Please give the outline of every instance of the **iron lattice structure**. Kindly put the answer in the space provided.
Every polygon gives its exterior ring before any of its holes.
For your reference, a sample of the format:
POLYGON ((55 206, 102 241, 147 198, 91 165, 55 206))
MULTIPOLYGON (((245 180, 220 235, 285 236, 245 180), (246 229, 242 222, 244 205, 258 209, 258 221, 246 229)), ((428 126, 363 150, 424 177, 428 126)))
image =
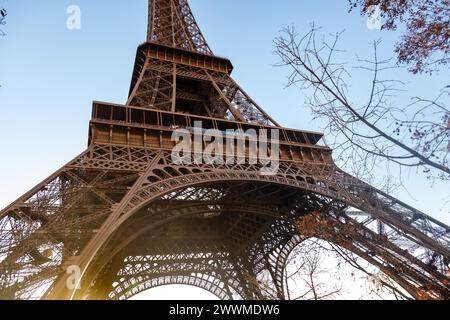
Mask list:
POLYGON ((272 277, 274 295, 281 300, 286 297, 284 272, 289 254, 304 239, 315 236, 342 246, 380 268, 414 298, 449 299, 450 293, 447 274, 450 257, 450 227, 343 172, 333 163, 331 150, 318 144, 322 134, 283 128, 264 112, 230 76, 233 68, 229 60, 214 55, 197 25, 186 0, 154 0, 149 3, 148 41, 138 47, 128 100, 125 105, 94 102, 87 150, 9 206, 0 212, 0 295, 8 299, 124 299, 147 289, 166 284, 189 284, 203 288, 223 299, 264 299, 258 277, 263 271, 272 277), (188 128, 194 136, 194 121, 202 121, 204 128, 224 131, 228 129, 280 129, 280 163, 278 174, 271 176, 260 174, 261 166, 247 161, 240 164, 203 164, 179 165, 171 160, 171 151, 176 143, 170 138, 175 128, 188 128), (306 234, 298 234, 297 222, 313 213, 322 228, 311 228, 306 234), (78 291, 67 287, 69 266, 79 266, 81 273, 78 291))

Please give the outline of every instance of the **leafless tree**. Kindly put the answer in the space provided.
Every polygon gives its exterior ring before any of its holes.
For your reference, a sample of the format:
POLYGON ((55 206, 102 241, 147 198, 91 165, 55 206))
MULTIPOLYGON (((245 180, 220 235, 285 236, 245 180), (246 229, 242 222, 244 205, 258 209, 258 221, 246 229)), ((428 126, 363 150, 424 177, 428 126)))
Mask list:
POLYGON ((384 165, 388 174, 396 165, 395 172, 401 172, 406 168, 415 168, 424 171, 429 178, 449 179, 450 175, 448 152, 450 148, 450 111, 447 105, 449 97, 449 87, 445 87, 437 98, 430 100, 414 97, 409 105, 401 107, 396 105, 395 98, 404 85, 399 81, 385 78, 385 74, 391 74, 394 67, 389 59, 380 59, 378 55, 379 41, 373 43, 373 58, 369 60, 365 59, 358 59, 358 64, 352 72, 369 72, 370 82, 366 93, 352 91, 350 69, 347 64, 338 60, 343 51, 338 48, 338 43, 341 33, 334 34, 329 41, 325 38, 317 40, 318 29, 313 26, 305 36, 299 36, 293 27, 285 28, 275 42, 276 53, 281 59, 280 66, 289 67, 291 72, 287 86, 298 86, 305 94, 307 103, 316 118, 324 119, 326 137, 334 140, 327 141, 336 150, 335 157, 343 163, 352 165, 352 172, 362 177, 373 172, 374 168, 384 165), (366 96, 366 102, 362 103, 355 102, 361 95, 366 96))
POLYGON ((324 250, 331 250, 331 252, 335 253, 340 264, 344 263, 356 270, 360 272, 360 277, 358 280, 371 284, 371 287, 367 291, 366 295, 374 294, 383 300, 391 294, 397 300, 407 300, 412 298, 403 290, 390 278, 377 268, 364 261, 364 260, 353 253, 337 245, 328 242, 329 248, 323 245, 324 250))
MULTIPOLYGON (((306 239, 290 254, 284 270, 283 297, 288 300, 308 300, 347 299, 351 293, 351 298, 372 299, 389 299, 404 300, 412 298, 392 280, 376 267, 350 251, 328 241, 313 237, 306 239)), ((257 299, 266 300, 275 300, 279 298, 273 280, 273 275, 269 271, 260 273, 257 277, 247 274, 246 279, 248 284, 262 294, 257 299)))
POLYGON ((286 299, 291 300, 303 300, 344 299, 348 297, 350 288, 355 299, 354 290, 360 287, 363 288, 357 292, 361 294, 360 298, 365 299, 371 298, 404 300, 412 298, 392 280, 377 268, 365 261, 348 250, 329 242, 316 238, 309 238, 296 248, 291 255, 285 270, 284 283, 286 299))
MULTIPOLYGON (((313 240, 306 240, 300 245, 296 247, 289 257, 284 270, 284 292, 282 293, 285 299, 290 300, 318 300, 331 299, 337 296, 340 290, 339 283, 330 284, 326 282, 326 276, 330 274, 330 270, 324 267, 323 263, 325 259, 323 255, 324 251, 319 244, 319 239, 313 240)), ((279 298, 274 281, 274 275, 267 270, 262 272, 256 277, 249 274, 245 275, 248 285, 253 288, 255 292, 262 292, 258 299, 265 300, 275 300, 279 298)))
MULTIPOLYGON (((311 239, 317 239, 315 242, 323 252, 337 262, 337 269, 342 268, 335 275, 336 279, 342 278, 346 271, 351 271, 351 281, 355 283, 373 283, 371 287, 366 287, 366 292, 362 292, 361 298, 366 299, 375 295, 382 299, 389 299, 393 297, 396 299, 411 299, 410 295, 390 278, 385 271, 389 272, 385 265, 360 250, 353 240, 358 237, 358 233, 352 223, 341 224, 335 220, 326 218, 323 213, 316 211, 297 220, 297 229, 300 234, 311 239)), ((426 292, 417 291, 417 294, 426 294, 426 292)), ((347 281, 350 281, 347 275, 347 281)))
POLYGON ((301 245, 296 248, 292 254, 292 258, 285 271, 285 287, 288 300, 319 300, 336 298, 341 290, 339 283, 327 283, 324 275, 328 275, 332 271, 323 266, 325 258, 323 249, 318 240, 307 240, 301 245), (291 273, 287 268, 292 269, 291 273), (293 284, 295 289, 291 288, 293 284))

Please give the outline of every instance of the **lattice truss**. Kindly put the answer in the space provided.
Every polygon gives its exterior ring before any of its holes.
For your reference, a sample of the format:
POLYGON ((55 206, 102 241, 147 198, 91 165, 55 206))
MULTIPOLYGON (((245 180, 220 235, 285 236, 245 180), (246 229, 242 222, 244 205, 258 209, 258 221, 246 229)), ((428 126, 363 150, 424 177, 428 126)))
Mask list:
POLYGON ((132 106, 169 111, 186 112, 217 118, 223 118, 231 120, 259 124, 277 125, 275 121, 259 107, 241 87, 226 73, 210 71, 205 69, 151 58, 147 58, 144 62, 140 77, 131 94, 127 103, 132 106))
POLYGON ((414 297, 419 297, 418 292, 428 292, 430 298, 447 298, 448 292, 449 228, 331 166, 316 166, 306 163, 284 163, 277 176, 261 176, 257 165, 202 165, 178 166, 171 163, 170 154, 156 151, 105 146, 91 146, 88 150, 11 206, 1 212, 1 292, 4 297, 35 298, 52 296, 64 277, 65 268, 72 263, 83 266, 82 258, 90 243, 101 243, 93 261, 88 267, 79 297, 100 298, 126 298, 148 288, 170 283, 187 283, 199 286, 223 298, 263 298, 256 276, 268 270, 273 277, 273 290, 280 299, 284 298, 283 277, 286 260, 293 247, 307 237, 315 236, 340 245, 360 256, 381 269, 414 297), (320 225, 314 234, 298 235, 295 226, 299 219, 319 211, 330 224, 320 225), (350 207, 362 210, 357 215, 346 211, 350 207))
POLYGON ((149 5, 148 42, 156 42, 167 46, 178 47, 206 54, 212 55, 213 54, 201 32, 197 24, 190 8, 186 0, 150 0, 149 5))
MULTIPOLYGON (((136 61, 139 72, 138 80, 131 89, 127 105, 177 112, 183 112, 252 123, 277 125, 275 121, 259 107, 247 93, 230 77, 229 72, 217 72, 216 70, 193 66, 188 63, 181 63, 152 57, 140 47, 136 61)), ((148 42, 180 49, 205 55, 212 56, 213 54, 202 34, 194 18, 186 0, 155 0, 149 2, 148 42)))
MULTIPOLYGON (((282 161, 276 176, 260 175, 261 166, 247 162, 240 164, 203 164, 179 165, 172 162, 170 152, 162 147, 134 147, 113 142, 114 127, 123 127, 127 116, 110 124, 110 142, 96 141, 94 135, 87 150, 9 206, 0 212, 0 298, 43 299, 126 299, 149 288, 167 284, 189 284, 203 288, 223 299, 259 299, 268 297, 286 298, 284 273, 289 255, 295 247, 307 238, 316 237, 341 246, 373 264, 396 282, 414 298, 450 299, 448 268, 450 257, 450 228, 442 223, 343 172, 330 161, 305 157, 300 160, 282 161), (78 291, 67 287, 68 276, 66 272, 70 266, 79 266, 82 275, 78 291), (261 274, 271 277, 270 287, 261 283, 261 274)), ((198 27, 186 0, 155 0, 150 2, 148 45, 157 44, 153 53, 141 46, 138 53, 127 107, 165 110, 177 115, 185 113, 209 117, 212 123, 224 118, 243 123, 279 126, 231 79, 227 61, 214 57, 198 27), (173 61, 166 57, 155 56, 159 51, 173 53, 173 61), (211 62, 211 66, 199 66, 206 61, 211 62), (186 56, 191 63, 182 62, 186 56)), ((130 132, 119 128, 125 138, 130 132)))

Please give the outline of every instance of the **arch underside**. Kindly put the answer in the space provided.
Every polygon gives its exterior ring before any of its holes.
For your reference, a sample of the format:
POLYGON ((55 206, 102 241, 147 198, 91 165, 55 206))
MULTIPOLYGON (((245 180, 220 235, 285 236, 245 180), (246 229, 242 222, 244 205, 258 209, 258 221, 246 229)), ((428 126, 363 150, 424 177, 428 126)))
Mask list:
MULTIPOLYGON (((200 288, 209 292, 222 300, 235 300, 261 298, 260 288, 254 286, 249 288, 257 291, 248 293, 249 287, 244 287, 249 278, 239 279, 240 275, 234 270, 232 262, 225 260, 218 260, 222 263, 218 267, 217 260, 206 259, 202 261, 194 262, 184 255, 179 261, 170 260, 170 271, 158 271, 151 257, 137 257, 126 261, 127 266, 119 272, 112 286, 113 290, 108 294, 107 299, 128 299, 145 291, 167 285, 187 285, 200 288), (131 263, 138 263, 138 267, 142 272, 126 274, 124 269, 133 270, 131 263), (229 270, 223 269, 225 265, 229 265, 229 270)), ((259 272, 268 270, 272 277, 272 281, 262 284, 271 287, 266 289, 264 298, 281 299, 286 299, 285 276, 285 270, 288 258, 296 246, 304 241, 303 237, 294 234, 291 239, 278 244, 267 261, 261 266, 259 272)))
MULTIPOLYGON (((289 213, 280 200, 276 203, 275 199, 284 193, 289 204, 294 196, 300 201, 298 191, 267 185, 263 186, 256 183, 241 182, 238 186, 234 183, 215 184, 208 187, 188 188, 152 202, 142 209, 117 232, 118 235, 127 235, 127 230, 133 230, 132 237, 117 236, 112 238, 110 247, 116 249, 112 252, 107 250, 103 254, 107 256, 116 254, 114 261, 104 268, 108 271, 98 276, 108 283, 116 283, 114 290, 108 294, 108 298, 120 298, 126 295, 128 285, 146 290, 146 283, 155 283, 156 279, 170 277, 184 284, 195 274, 199 273, 214 280, 204 285, 218 282, 228 298, 256 299, 263 298, 255 276, 268 267, 272 267, 271 255, 295 234, 295 229, 289 217, 280 211, 289 213), (150 228, 154 223, 154 216, 161 222, 157 228, 150 228)), ((313 202, 305 205, 305 212, 319 208, 320 204, 313 202)), ((201 287, 217 295, 217 286, 201 287)), ((93 292, 91 297, 104 298, 97 292, 93 292)))
POLYGON ((153 278, 143 277, 131 280, 126 285, 125 289, 121 295, 114 295, 113 291, 108 298, 113 299, 128 299, 141 293, 148 290, 163 286, 172 285, 184 285, 196 287, 204 290, 212 294, 221 300, 232 300, 233 296, 230 290, 225 288, 227 286, 222 281, 209 275, 197 274, 185 274, 181 273, 177 275, 167 275, 153 278))
POLYGON ((280 153, 282 160, 278 172, 273 176, 261 175, 261 166, 247 162, 240 164, 173 164, 170 152, 174 145, 170 138, 175 127, 191 126, 198 115, 207 116, 207 128, 225 130, 230 127, 229 119, 234 119, 233 128, 272 124, 281 129, 230 77, 231 62, 214 56, 198 26, 186 0, 150 1, 147 44, 138 48, 129 99, 126 106, 95 105, 88 149, 5 209, 0 212, 0 299, 43 299, 121 298, 162 282, 193 282, 223 298, 238 296, 244 299, 261 298, 268 294, 279 299, 284 299, 283 273, 288 255, 298 241, 313 236, 335 243, 357 254, 378 267, 416 298, 450 299, 448 268, 450 257, 450 227, 341 171, 332 162, 330 149, 316 145, 321 136, 283 129, 280 153), (67 266, 78 266, 82 272, 80 291, 68 288, 67 266), (264 272, 270 274, 273 284, 269 290, 258 282, 258 275, 264 272), (172 57, 157 57, 149 48, 155 46, 165 54, 172 52, 172 57), (310 229, 300 230, 298 225, 308 225, 310 229))
POLYGON ((2 239, 0 258, 0 270, 9 270, 9 275, 0 277, 3 292, 12 292, 15 298, 27 298, 31 288, 58 277, 44 297, 61 297, 58 288, 63 288, 66 278, 63 267, 69 261, 82 266, 88 260, 82 282, 82 290, 76 293, 75 298, 119 298, 131 290, 138 291, 163 279, 179 279, 193 281, 197 273, 208 278, 200 285, 218 296, 232 298, 234 292, 243 299, 260 299, 264 293, 256 276, 266 270, 273 280, 270 295, 280 299, 284 299, 283 272, 289 253, 301 238, 296 227, 298 220, 317 212, 330 221, 334 228, 316 236, 346 247, 379 267, 416 298, 418 290, 428 292, 431 298, 448 297, 448 279, 443 262, 448 261, 449 228, 329 165, 308 163, 282 163, 276 176, 264 176, 259 173, 260 167, 246 163, 241 165, 175 165, 171 163, 170 154, 146 149, 133 149, 93 145, 88 150, 7 209, 0 216, 2 239), (51 247, 52 255, 47 257, 42 251, 51 247), (99 243, 94 251, 88 251, 92 243, 99 243), (344 240, 339 234, 347 235, 344 240))
MULTIPOLYGON (((134 239, 120 251, 126 255, 117 255, 115 262, 110 263, 116 266, 98 277, 111 279, 115 284, 107 296, 101 296, 97 290, 103 286, 97 284, 90 298, 106 298, 115 299, 128 298, 145 290, 164 284, 191 284, 206 290, 222 299, 254 299, 271 298, 286 299, 285 272, 288 257, 295 247, 308 237, 315 236, 342 246, 377 266, 395 281, 405 288, 412 296, 416 287, 397 274, 400 268, 404 268, 406 261, 401 250, 391 253, 395 249, 377 236, 371 229, 355 225, 355 234, 350 233, 347 225, 334 221, 334 230, 326 230, 325 234, 319 233, 299 235, 294 222, 314 211, 327 210, 343 210, 341 205, 318 198, 311 202, 310 195, 297 198, 302 210, 296 208, 276 207, 272 198, 268 203, 233 205, 231 201, 226 205, 213 201, 206 204, 183 204, 165 207, 160 200, 149 205, 145 212, 165 212, 164 216, 169 219, 161 227, 154 229, 144 228, 140 232, 137 225, 149 225, 145 218, 136 216, 136 222, 123 227, 134 231, 134 239), (258 282, 257 276, 266 271, 270 276, 270 281, 263 283, 258 282), (348 237, 339 237, 345 231, 352 240, 350 246, 346 241, 348 237), (215 226, 228 226, 229 230, 222 230, 215 226), (174 215, 180 216, 176 220, 172 219, 174 215), (365 252, 370 252, 370 256, 366 256, 365 252), (210 217, 204 219, 206 213, 210 217), (244 236, 247 231, 248 239, 244 236)), ((419 276, 414 268, 402 271, 409 280, 416 281, 419 276)), ((118 236, 110 245, 116 248, 118 243, 126 243, 127 239, 118 236)), ((241 188, 251 189, 249 184, 243 184, 241 188)), ((196 192, 205 193, 205 188, 199 188, 196 192)), ((281 189, 279 193, 286 193, 290 189, 281 189)), ((300 191, 294 190, 297 197, 300 191)), ((265 198, 262 193, 259 201, 265 198)), ((126 230, 117 232, 127 234, 126 230)), ((242 192, 238 188, 237 195, 242 192)))

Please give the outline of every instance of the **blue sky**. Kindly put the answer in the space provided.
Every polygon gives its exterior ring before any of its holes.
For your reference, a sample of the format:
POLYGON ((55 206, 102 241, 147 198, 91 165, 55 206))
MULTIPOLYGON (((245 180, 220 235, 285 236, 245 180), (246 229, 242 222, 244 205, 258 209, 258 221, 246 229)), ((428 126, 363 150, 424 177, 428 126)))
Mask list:
MULTIPOLYGON (((0 39, 0 99, 2 150, 0 161, 0 208, 4 207, 70 160, 86 148, 92 100, 124 103, 128 92, 136 47, 146 39, 147 0, 40 0, 0 0, 0 5, 8 10, 7 25, 2 28, 8 35, 0 39), (81 30, 70 31, 66 27, 66 9, 71 3, 81 7, 81 30)), ((257 0, 190 0, 191 7, 204 34, 215 54, 230 58, 235 67, 233 76, 247 92, 281 124, 288 127, 321 131, 320 124, 313 122, 311 114, 303 104, 303 97, 295 88, 285 89, 287 70, 274 67, 278 59, 273 53, 273 40, 284 26, 295 25, 299 32, 306 32, 311 22, 323 27, 324 34, 345 30, 341 44, 347 51, 346 56, 350 61, 357 55, 368 58, 371 54, 370 41, 382 38, 381 54, 385 57, 393 57, 393 44, 398 38, 398 33, 369 30, 363 17, 357 12, 348 13, 347 0, 318 0, 314 1, 284 0, 275 1, 257 0)), ((397 196, 402 200, 450 224, 448 194, 449 184, 437 183, 432 186, 422 177, 410 172, 405 178, 409 193, 399 190, 397 196)), ((407 81, 409 91, 433 98, 441 88, 447 74, 413 76, 400 71, 396 76, 407 81)), ((362 97, 367 79, 357 73, 352 82, 352 90, 362 97)))

